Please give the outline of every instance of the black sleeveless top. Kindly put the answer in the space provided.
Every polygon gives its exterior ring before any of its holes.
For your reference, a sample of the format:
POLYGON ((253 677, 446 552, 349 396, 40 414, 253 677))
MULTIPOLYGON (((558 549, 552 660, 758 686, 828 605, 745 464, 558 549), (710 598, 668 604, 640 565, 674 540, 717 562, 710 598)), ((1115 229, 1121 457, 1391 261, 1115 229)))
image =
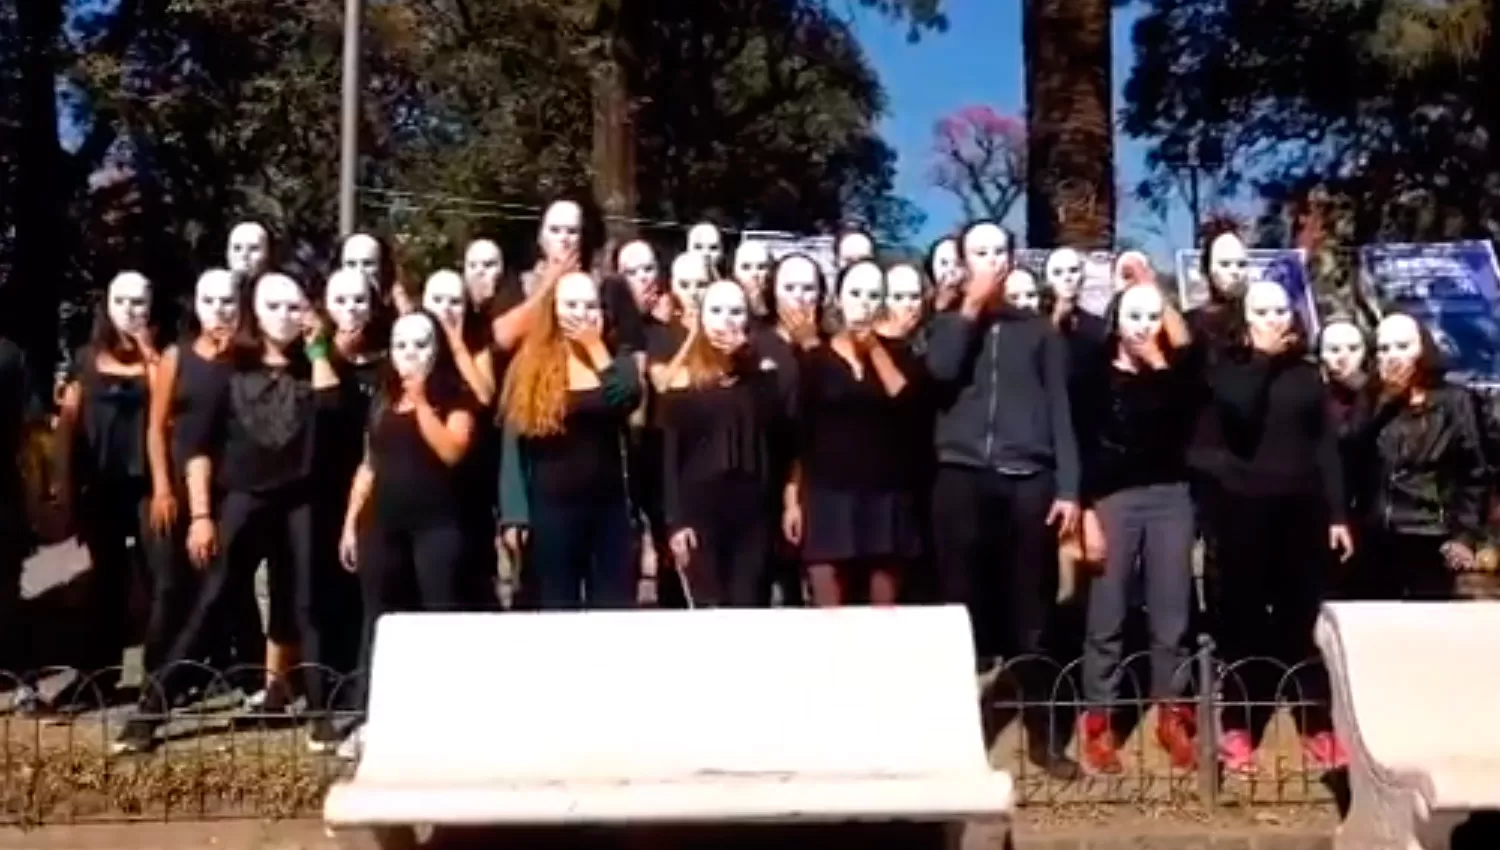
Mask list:
POLYGON ((194 450, 192 437, 203 430, 214 413, 216 404, 223 394, 230 371, 227 363, 207 359, 198 354, 190 343, 178 347, 177 371, 171 408, 173 426, 171 451, 174 469, 179 479, 194 450))
POLYGON ((148 381, 145 375, 129 376, 106 374, 97 369, 95 352, 86 349, 75 362, 79 364, 77 376, 81 391, 79 426, 74 445, 75 479, 81 486, 93 483, 130 484, 144 483, 149 473, 145 440, 149 397, 148 381))

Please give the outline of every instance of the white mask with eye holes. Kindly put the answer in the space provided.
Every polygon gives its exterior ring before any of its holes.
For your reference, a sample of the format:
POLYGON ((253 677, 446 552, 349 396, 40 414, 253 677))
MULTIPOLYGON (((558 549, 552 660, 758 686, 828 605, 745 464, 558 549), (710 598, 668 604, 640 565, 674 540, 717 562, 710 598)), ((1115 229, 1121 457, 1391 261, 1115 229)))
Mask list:
POLYGON ((963 252, 967 275, 970 280, 981 273, 993 273, 1003 278, 1011 271, 1011 240, 1006 231, 996 224, 985 222, 970 228, 963 238, 963 252))
POLYGON ((1040 311, 1040 292, 1035 276, 1024 269, 1015 269, 1008 274, 1004 282, 1004 296, 1006 303, 1017 310, 1035 312, 1040 311))
POLYGON ((341 269, 355 271, 364 276, 371 290, 377 290, 380 285, 380 272, 382 261, 380 243, 373 236, 363 233, 354 233, 345 240, 341 251, 340 264, 341 269))
POLYGON ((470 301, 478 306, 489 301, 497 290, 504 267, 503 257, 500 247, 494 242, 487 239, 479 239, 470 243, 465 252, 464 261, 464 282, 470 301))
POLYGON ((244 277, 256 277, 264 271, 269 257, 269 235, 263 226, 254 222, 241 222, 232 229, 227 243, 226 254, 226 263, 230 271, 237 273, 244 277))
POLYGON ((933 252, 932 269, 936 285, 941 288, 955 287, 962 284, 965 272, 959 256, 959 246, 957 240, 949 238, 939 242, 933 252))
POLYGON ((1388 378, 1403 369, 1415 366, 1423 354, 1423 342, 1420 326, 1411 316, 1400 313, 1392 313, 1383 318, 1377 327, 1376 336, 1376 361, 1381 376, 1388 378))
POLYGON ((1130 344, 1144 344, 1153 340, 1162 329, 1165 304, 1162 294, 1157 286, 1149 284, 1135 284, 1124 290, 1120 297, 1117 317, 1119 338, 1130 344))
POLYGON ((724 253, 722 235, 718 227, 710 223, 704 222, 696 225, 689 230, 687 241, 687 252, 701 255, 707 263, 710 274, 716 273, 724 253))
POLYGON ((638 304, 647 309, 659 294, 660 267, 653 248, 648 242, 637 240, 626 244, 621 250, 618 258, 619 272, 626 280, 638 304))
POLYGON ((737 282, 721 280, 709 286, 704 296, 700 315, 703 328, 711 344, 720 347, 729 340, 742 340, 748 324, 749 314, 748 302, 743 289, 737 282))
POLYGON ((681 309, 689 315, 695 314, 711 281, 711 275, 707 260, 703 254, 695 251, 690 251, 679 255, 674 259, 671 270, 671 288, 681 309))
POLYGON ((1365 336, 1357 326, 1347 321, 1334 321, 1324 326, 1319 341, 1319 358, 1328 376, 1335 381, 1347 382, 1361 374, 1367 353, 1365 336))
POLYGON ((1059 299, 1071 301, 1076 299, 1084 280, 1084 259, 1079 252, 1071 248, 1059 248, 1048 255, 1045 266, 1045 274, 1047 286, 1059 299))
POLYGON ((457 273, 450 270, 441 270, 432 274, 425 283, 423 292, 422 309, 430 313, 446 326, 453 327, 458 325, 463 321, 466 305, 465 287, 462 279, 457 273))
POLYGON ((256 321, 264 337, 277 346, 286 346, 297 340, 303 331, 303 323, 308 306, 306 297, 301 288, 293 279, 283 274, 273 273, 262 275, 256 282, 254 293, 254 308, 256 321))
POLYGON ((1247 288, 1244 299, 1244 316, 1249 328, 1270 336, 1286 333, 1291 330, 1293 317, 1289 295, 1283 286, 1273 281, 1258 281, 1247 288))
MULTIPOLYGON (((583 227, 583 217, 582 208, 574 201, 557 201, 550 205, 545 212, 538 237, 538 243, 545 259, 559 260, 570 251, 575 252, 580 251, 583 227)), ((588 263, 588 258, 579 257, 580 263, 588 263)))
POLYGON ((324 295, 325 308, 336 329, 344 333, 357 333, 368 325, 371 314, 372 290, 369 282, 361 270, 354 268, 343 268, 333 274, 328 280, 324 295))
POLYGON ((554 293, 556 315, 561 325, 566 328, 570 325, 582 327, 602 327, 602 306, 598 287, 592 276, 584 272, 572 272, 563 276, 557 284, 554 293))
POLYGON ((847 268, 841 276, 839 296, 839 307, 846 329, 858 331, 867 329, 879 319, 885 298, 885 277, 878 265, 869 261, 861 261, 847 268))
POLYGON ((885 276, 885 305, 888 315, 902 321, 920 317, 923 307, 923 287, 920 272, 913 266, 904 263, 895 265, 888 269, 885 276))
POLYGON ((1235 297, 1246 291, 1249 283, 1250 273, 1248 255, 1244 242, 1234 233, 1224 233, 1216 237, 1211 243, 1209 249, 1209 258, 1210 284, 1214 290, 1227 297, 1235 297))
POLYGON ((415 378, 426 378, 432 373, 437 357, 437 330, 431 316, 423 312, 413 312, 400 317, 391 329, 390 358, 397 375, 404 380, 415 378))
POLYGON ((136 272, 127 271, 116 275, 106 289, 106 308, 107 316, 116 331, 124 336, 133 337, 145 331, 149 323, 151 311, 151 285, 144 276, 136 272))
POLYGON ((874 247, 873 242, 869 236, 861 232, 853 232, 844 235, 840 240, 836 249, 838 267, 842 270, 856 263, 874 258, 874 247))
POLYGON ((239 304, 234 275, 228 269, 211 269, 201 274, 195 285, 194 302, 195 314, 203 331, 212 335, 234 330, 239 318, 239 304))
POLYGON ((774 284, 776 303, 781 306, 805 309, 814 309, 822 298, 819 269, 808 257, 794 256, 784 260, 776 267, 774 284))
POLYGON ((735 250, 733 277, 744 289, 750 299, 757 302, 761 300, 769 277, 772 261, 769 251, 764 243, 756 242, 742 242, 735 250))

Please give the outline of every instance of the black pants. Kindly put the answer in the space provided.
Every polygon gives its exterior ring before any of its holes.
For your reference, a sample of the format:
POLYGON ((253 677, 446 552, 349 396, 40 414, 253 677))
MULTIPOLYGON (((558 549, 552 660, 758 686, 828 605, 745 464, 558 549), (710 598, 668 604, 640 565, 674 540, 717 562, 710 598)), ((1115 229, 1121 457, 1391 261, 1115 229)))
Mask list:
MULTIPOLYGON (((154 541, 149 532, 149 501, 145 481, 139 480, 92 483, 78 498, 75 505, 80 539, 89 552, 91 566, 88 601, 89 625, 87 643, 79 649, 77 665, 85 679, 79 680, 107 695, 119 683, 124 650, 138 637, 132 614, 133 593, 139 582, 149 580, 152 566, 162 564, 159 557, 147 557, 147 547, 154 541)), ((162 641, 162 634, 146 635, 148 645, 162 641)))
POLYGON ((551 498, 534 492, 530 498, 530 534, 522 581, 531 585, 529 595, 542 610, 567 610, 585 608, 629 608, 634 606, 636 569, 631 562, 633 525, 622 481, 616 486, 568 498, 551 498))
POLYGON ((473 609, 471 583, 466 575, 466 534, 458 520, 414 530, 387 529, 372 522, 359 535, 357 550, 357 577, 360 588, 363 613, 359 684, 350 689, 349 704, 362 707, 366 698, 376 622, 385 613, 412 611, 460 611, 473 609))
POLYGON ((1254 496, 1219 490, 1212 494, 1218 571, 1212 595, 1217 652, 1225 667, 1222 691, 1226 705, 1221 722, 1224 730, 1259 732, 1280 703, 1295 706, 1294 718, 1305 735, 1330 729, 1326 706, 1329 690, 1326 673, 1319 664, 1313 633, 1318 610, 1327 590, 1332 559, 1328 540, 1329 511, 1318 496, 1254 496))
MULTIPOLYGON (((36 648, 31 640, 32 630, 25 622, 21 591, 24 565, 30 546, 30 532, 25 526, 22 510, 23 500, 20 487, 14 487, 14 500, 7 503, 12 508, 0 514, 0 670, 7 670, 19 677, 43 663, 35 654, 36 648)), ((9 488, 2 488, 0 494, 8 495, 13 491, 9 488)))
POLYGON ((1066 723, 1056 722, 1046 704, 1068 694, 1054 695, 1058 671, 1050 662, 1049 629, 1059 587, 1055 532, 1045 522, 1056 492, 1052 475, 1011 476, 992 471, 945 465, 937 472, 932 499, 934 552, 942 601, 967 605, 972 619, 976 651, 981 659, 999 656, 1014 662, 1013 671, 1022 704, 1028 706, 1024 719, 1034 740, 1054 744, 1066 735, 1066 723))
MULTIPOLYGON (((163 660, 162 670, 169 673, 174 665, 201 656, 219 633, 219 624, 237 611, 236 594, 253 593, 254 574, 263 559, 271 568, 270 582, 272 598, 271 639, 300 646, 304 691, 310 711, 321 712, 329 708, 319 619, 315 615, 317 541, 313 505, 309 490, 296 488, 271 494, 228 492, 223 500, 218 521, 219 555, 206 571, 196 601, 183 628, 163 660)), ((158 675, 157 687, 147 694, 146 711, 153 714, 163 710, 159 700, 181 686, 172 678, 164 682, 158 675)))
POLYGON ((1414 600, 1443 601, 1457 598, 1454 573, 1449 569, 1440 551, 1447 538, 1439 536, 1397 534, 1379 530, 1369 530, 1359 536, 1356 542, 1356 560, 1347 567, 1345 581, 1341 583, 1342 595, 1354 600, 1414 600))
POLYGON ((694 607, 763 607, 765 574, 769 560, 768 549, 770 538, 769 518, 765 509, 764 488, 758 481, 720 481, 713 484, 686 488, 684 504, 692 506, 685 521, 696 533, 698 547, 689 561, 685 577, 686 590, 694 607))
MULTIPOLYGON (((360 668, 362 645, 361 584, 359 578, 340 565, 338 551, 350 484, 346 479, 341 486, 337 481, 329 481, 314 506, 315 535, 313 613, 319 624, 322 664, 339 677, 347 677, 360 668)), ((336 688, 334 697, 341 707, 351 705, 350 686, 336 688)))

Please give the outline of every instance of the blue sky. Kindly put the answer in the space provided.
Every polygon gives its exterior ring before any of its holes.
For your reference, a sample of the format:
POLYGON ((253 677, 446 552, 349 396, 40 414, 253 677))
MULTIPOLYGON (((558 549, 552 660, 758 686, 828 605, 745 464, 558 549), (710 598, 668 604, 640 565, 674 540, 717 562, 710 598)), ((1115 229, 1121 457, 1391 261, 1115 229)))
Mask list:
MULTIPOLYGON (((940 118, 963 106, 985 104, 1004 114, 1024 116, 1024 87, 1020 0, 945 0, 944 9, 950 25, 946 33, 925 35, 917 44, 907 44, 905 27, 853 3, 849 15, 868 56, 880 74, 889 99, 888 113, 882 124, 883 135, 900 155, 897 191, 920 206, 929 217, 920 235, 921 245, 943 233, 962 217, 958 203, 947 193, 928 184, 932 126, 940 118)), ((1151 255, 1164 259, 1176 248, 1188 246, 1191 224, 1181 202, 1173 204, 1166 226, 1129 201, 1120 209, 1119 232, 1143 244, 1151 255)), ((1123 102, 1122 90, 1133 61, 1131 30, 1140 10, 1133 4, 1116 10, 1113 34, 1115 113, 1123 102)), ((1145 144, 1116 134, 1116 162, 1121 186, 1134 186, 1144 175, 1145 144)), ((1022 217, 1013 214, 1013 224, 1019 224, 1022 217)))

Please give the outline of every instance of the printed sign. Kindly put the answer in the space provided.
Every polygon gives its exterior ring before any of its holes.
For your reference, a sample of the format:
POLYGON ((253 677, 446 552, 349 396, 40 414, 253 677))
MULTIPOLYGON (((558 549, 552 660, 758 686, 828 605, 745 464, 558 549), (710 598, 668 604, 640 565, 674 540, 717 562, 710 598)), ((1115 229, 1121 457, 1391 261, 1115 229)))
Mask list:
MULTIPOLYGON (((1084 279, 1078 295, 1078 306, 1087 312, 1103 317, 1113 296, 1113 273, 1114 255, 1106 250, 1084 253, 1084 279)), ((1018 265, 1032 272, 1037 278, 1039 285, 1045 286, 1045 272, 1046 260, 1051 251, 1046 249, 1020 249, 1017 253, 1018 265)))
POLYGON ((835 237, 831 235, 806 236, 774 231, 744 231, 740 238, 740 242, 759 243, 764 244, 774 261, 790 253, 804 253, 817 262, 831 287, 837 271, 835 237))
POLYGON ((1500 385, 1500 325, 1495 314, 1500 302, 1500 272, 1492 243, 1478 240, 1450 243, 1369 245, 1360 247, 1361 273, 1365 287, 1378 309, 1408 313, 1424 325, 1443 349, 1453 378, 1473 384, 1500 385))
MULTIPOLYGON (((1288 292, 1292 304, 1300 313, 1309 335, 1316 334, 1319 325, 1315 300, 1306 266, 1306 252, 1301 249, 1249 249, 1247 253, 1249 264, 1249 282, 1269 280, 1280 283, 1288 292)), ((1185 311, 1209 302, 1209 284, 1202 274, 1201 249, 1182 249, 1177 252, 1176 258, 1179 301, 1185 311)))

